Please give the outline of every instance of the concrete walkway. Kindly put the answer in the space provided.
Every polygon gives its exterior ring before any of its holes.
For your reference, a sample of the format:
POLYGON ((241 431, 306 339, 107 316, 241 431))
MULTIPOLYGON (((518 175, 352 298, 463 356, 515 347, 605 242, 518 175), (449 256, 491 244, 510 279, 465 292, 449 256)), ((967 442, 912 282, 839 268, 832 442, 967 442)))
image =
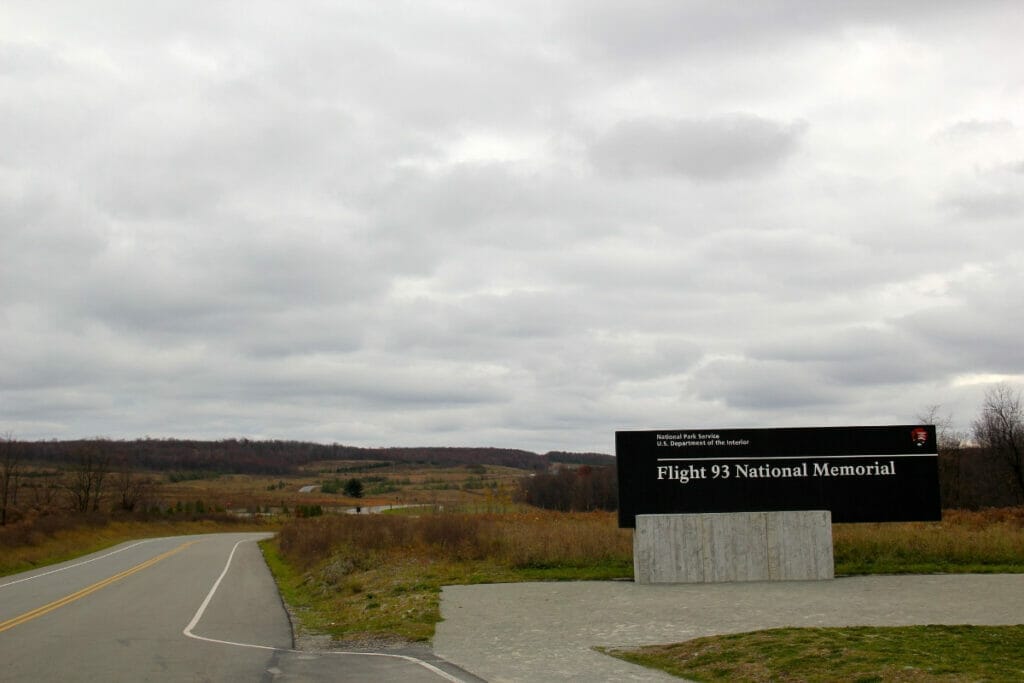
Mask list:
POLYGON ((703 636, 790 626, 957 624, 1003 625, 1024 623, 1024 574, 1012 575, 944 575, 855 577, 816 582, 638 585, 631 582, 572 582, 453 586, 443 588, 441 610, 444 621, 437 626, 434 653, 492 683, 576 681, 675 681, 679 679, 598 653, 594 646, 626 646, 677 642, 703 636))

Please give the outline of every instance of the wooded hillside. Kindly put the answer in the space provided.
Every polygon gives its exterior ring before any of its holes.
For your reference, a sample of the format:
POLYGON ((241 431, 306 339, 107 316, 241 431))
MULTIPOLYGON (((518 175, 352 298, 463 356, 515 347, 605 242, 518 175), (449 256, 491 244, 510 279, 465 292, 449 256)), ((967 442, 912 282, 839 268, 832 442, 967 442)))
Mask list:
POLYGON ((146 438, 138 440, 87 440, 22 442, 18 444, 23 461, 47 465, 61 466, 75 462, 82 447, 99 448, 114 461, 130 461, 135 468, 156 471, 193 471, 250 474, 293 474, 302 466, 313 462, 333 460, 367 460, 445 466, 480 464, 498 465, 532 471, 542 471, 557 463, 609 465, 614 463, 614 457, 605 454, 552 452, 543 455, 519 449, 449 447, 417 447, 365 448, 335 444, 328 445, 297 441, 232 439, 209 441, 146 438))

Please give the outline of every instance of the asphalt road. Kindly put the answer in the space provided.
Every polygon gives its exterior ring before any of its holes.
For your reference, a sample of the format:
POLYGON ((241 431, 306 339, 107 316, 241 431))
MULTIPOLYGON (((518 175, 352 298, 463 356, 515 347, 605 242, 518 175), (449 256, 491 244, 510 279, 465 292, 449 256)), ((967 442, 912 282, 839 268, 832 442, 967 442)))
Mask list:
POLYGON ((292 627, 256 541, 266 534, 215 534, 164 538, 127 543, 99 553, 24 574, 0 578, 0 681, 248 681, 406 681, 410 683, 479 680, 432 656, 428 650, 409 652, 303 652, 293 649, 292 627))

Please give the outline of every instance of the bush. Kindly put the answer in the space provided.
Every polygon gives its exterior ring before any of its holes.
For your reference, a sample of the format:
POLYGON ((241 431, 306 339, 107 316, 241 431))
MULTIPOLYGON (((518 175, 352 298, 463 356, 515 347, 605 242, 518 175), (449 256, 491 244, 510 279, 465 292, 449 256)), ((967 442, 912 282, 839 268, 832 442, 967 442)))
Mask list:
POLYGON ((318 517, 324 514, 321 506, 317 504, 313 505, 300 505, 296 506, 296 516, 300 518, 305 518, 318 517))
POLYGON ((347 496, 354 498, 361 498, 363 495, 363 484, 358 478, 351 478, 345 482, 344 491, 347 496))
POLYGON ((342 483, 340 479, 335 478, 336 479, 321 482, 320 489, 322 493, 335 494, 339 492, 342 487, 342 483))

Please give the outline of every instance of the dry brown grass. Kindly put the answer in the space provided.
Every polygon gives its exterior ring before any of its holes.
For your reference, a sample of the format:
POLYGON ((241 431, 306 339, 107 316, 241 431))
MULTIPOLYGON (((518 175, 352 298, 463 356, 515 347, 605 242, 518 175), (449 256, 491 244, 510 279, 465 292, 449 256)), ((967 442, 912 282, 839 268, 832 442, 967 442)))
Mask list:
POLYGON ((458 561, 488 560, 516 568, 564 566, 582 566, 612 562, 631 561, 632 533, 617 527, 614 515, 607 513, 560 513, 537 511, 528 513, 499 514, 469 514, 447 513, 406 516, 379 515, 369 516, 329 516, 300 520, 287 524, 280 532, 279 543, 282 556, 296 567, 306 569, 341 552, 353 557, 366 554, 381 553, 410 556, 427 555, 458 561))
POLYGON ((979 510, 944 510, 942 521, 933 523, 834 524, 833 534, 836 571, 840 574, 865 573, 993 572, 1024 572, 1024 507, 979 510))
POLYGON ((276 530, 277 524, 222 516, 205 519, 170 519, 112 518, 106 514, 70 515, 46 516, 0 527, 0 576, 11 574, 66 560, 134 539, 227 531, 276 530))

